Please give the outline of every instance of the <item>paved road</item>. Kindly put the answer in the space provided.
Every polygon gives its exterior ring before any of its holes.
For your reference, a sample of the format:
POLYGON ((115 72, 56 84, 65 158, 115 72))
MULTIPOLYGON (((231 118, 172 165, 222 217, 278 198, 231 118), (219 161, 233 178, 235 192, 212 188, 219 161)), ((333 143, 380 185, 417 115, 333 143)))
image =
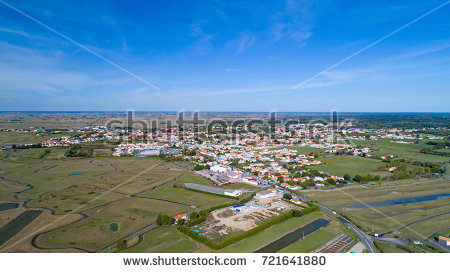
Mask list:
MULTIPOLYGON (((373 239, 362 231, 360 229, 343 217, 322 205, 315 203, 322 210, 328 213, 340 221, 344 224, 356 234, 364 245, 366 249, 367 249, 369 253, 376 253, 378 252, 376 248, 373 243, 373 239)), ((288 193, 292 195, 296 198, 304 202, 310 202, 309 200, 303 197, 296 195, 291 192, 286 191, 285 193, 288 193)))

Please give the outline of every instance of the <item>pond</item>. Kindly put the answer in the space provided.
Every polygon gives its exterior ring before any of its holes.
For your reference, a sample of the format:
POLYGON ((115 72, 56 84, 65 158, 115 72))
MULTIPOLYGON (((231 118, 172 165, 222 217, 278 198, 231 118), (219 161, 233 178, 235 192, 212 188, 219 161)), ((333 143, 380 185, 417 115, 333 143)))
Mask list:
POLYGON ((113 232, 117 232, 119 229, 119 227, 117 223, 110 223, 110 224, 109 226, 111 231, 113 232))
POLYGON ((7 224, 7 225, 0 229, 0 246, 2 245, 18 233, 29 224, 43 212, 40 210, 29 210, 24 212, 7 224))
POLYGON ((15 209, 19 207, 19 204, 17 203, 2 203, 4 204, 0 204, 0 211, 10 210, 11 209, 15 209))
POLYGON ((320 218, 294 231, 289 233, 277 240, 255 251, 255 253, 275 253, 283 249, 288 246, 307 235, 319 229, 329 223, 331 221, 324 219, 320 218))
POLYGON ((394 205, 405 204, 422 202, 427 201, 431 201, 438 200, 438 199, 450 197, 450 193, 442 193, 444 194, 427 195, 407 198, 403 198, 390 200, 380 201, 363 204, 355 204, 348 206, 343 207, 343 208, 348 209, 363 209, 377 207, 393 206, 394 205))

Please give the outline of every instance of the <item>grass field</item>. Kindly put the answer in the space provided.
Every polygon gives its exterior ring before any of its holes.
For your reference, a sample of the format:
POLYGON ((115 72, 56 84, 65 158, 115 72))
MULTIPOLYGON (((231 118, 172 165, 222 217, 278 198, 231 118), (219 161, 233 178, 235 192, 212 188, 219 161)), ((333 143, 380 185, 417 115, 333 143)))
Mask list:
POLYGON ((358 157, 338 157, 336 158, 322 160, 323 164, 315 166, 310 166, 311 169, 313 169, 326 172, 333 175, 342 176, 347 173, 351 175, 352 177, 358 174, 362 174, 369 173, 377 169, 380 165, 381 161, 373 159, 358 157))
POLYGON ((447 228, 450 224, 450 214, 444 214, 449 212, 449 199, 445 198, 437 200, 415 203, 396 205, 384 207, 349 210, 344 209, 341 207, 362 202, 366 203, 387 200, 436 194, 450 192, 450 180, 446 179, 442 179, 432 182, 422 182, 418 183, 410 180, 408 184, 405 180, 397 185, 395 182, 383 182, 368 184, 365 186, 339 190, 323 191, 311 191, 301 193, 306 197, 319 202, 337 211, 348 218, 366 232, 379 234, 390 233, 385 236, 391 236, 398 235, 407 237, 418 240, 424 240, 434 233, 447 228))
POLYGON ((47 140, 51 138, 55 138, 63 136, 68 136, 74 133, 72 133, 66 132, 68 133, 50 134, 41 134, 21 132, 0 132, 0 146, 10 145, 17 144, 15 145, 27 144, 38 143, 47 140))
POLYGON ((434 155, 420 153, 421 148, 428 148, 433 147, 425 144, 426 140, 422 140, 417 144, 407 144, 392 142, 387 139, 381 139, 379 140, 353 140, 354 144, 372 148, 375 151, 371 153, 375 156, 383 156, 392 155, 413 161, 417 160, 421 161, 440 162, 448 162, 450 158, 449 157, 434 155))
POLYGON ((233 202, 230 198, 211 195, 211 194, 193 191, 188 190, 183 188, 177 188, 173 187, 174 184, 187 183, 194 183, 206 185, 212 185, 207 179, 193 174, 184 174, 184 175, 169 183, 150 191, 144 192, 138 196, 146 197, 159 198, 182 203, 198 207, 206 207, 233 202))
POLYGON ((180 253, 191 252, 197 248, 197 244, 189 239, 188 237, 180 233, 177 229, 173 228, 165 227, 161 227, 150 231, 144 234, 142 242, 119 252, 124 253, 153 253, 157 252, 166 253, 180 253))
POLYGON ((85 212, 89 217, 78 222, 41 235, 37 238, 36 243, 40 246, 46 248, 51 248, 78 247, 90 251, 96 251, 107 245, 111 244, 143 227, 155 222, 157 215, 163 212, 170 215, 175 215, 185 211, 186 207, 161 201, 138 198, 126 198, 111 204, 105 207, 95 208, 85 212), (112 232, 108 225, 113 222, 117 223, 119 227, 119 232, 112 232))
POLYGON ((409 252, 397 247, 393 244, 382 242, 377 242, 377 245, 380 251, 380 252, 385 253, 409 253, 409 252))
MULTIPOLYGON (((305 236, 303 240, 299 240, 284 249, 279 252, 284 253, 304 253, 313 252, 324 245, 328 242, 341 234, 347 234, 356 240, 359 238, 353 233, 343 224, 333 219, 328 225, 312 233, 305 236)), ((332 219, 331 217, 328 219, 332 219)))
POLYGON ((299 218, 292 218, 284 222, 275 225, 255 235, 238 242, 222 250, 221 252, 230 253, 244 253, 252 252, 269 243, 281 237, 285 234, 309 223, 319 218, 324 218, 332 221, 326 226, 304 237, 304 240, 300 240, 289 246, 280 252, 308 252, 324 244, 333 238, 343 233, 351 234, 351 236, 355 236, 342 225, 337 223, 335 219, 323 212, 314 212, 299 218), (319 235, 315 234, 320 231, 319 235))
MULTIPOLYGON (((57 249, 61 251, 95 251, 115 242, 119 239, 155 222, 157 215, 162 213, 173 215, 192 210, 191 205, 175 201, 181 198, 192 201, 194 205, 205 205, 229 202, 229 199, 173 188, 174 178, 184 178, 180 181, 209 184, 210 182, 193 174, 184 176, 191 172, 189 163, 184 162, 172 163, 163 161, 157 158, 96 158, 74 159, 51 159, 61 153, 63 149, 53 148, 51 153, 40 159, 43 149, 16 150, 7 160, 0 161, 0 201, 13 201, 22 204, 26 201, 26 208, 42 208, 46 211, 17 236, 40 229, 44 223, 48 223, 66 214, 63 227, 54 226, 37 237, 34 243, 42 249, 30 249, 30 238, 20 246, 29 251, 51 251, 57 249), (169 199, 165 200, 161 194, 146 196, 138 196, 144 192, 158 191, 161 186, 166 188, 160 193, 167 193, 169 199), (116 232, 111 231, 109 225, 113 222, 117 223, 120 229, 116 232), (175 190, 182 190, 197 196, 185 196, 175 190), (56 214, 51 216, 50 211, 56 214)), ((188 249, 192 245, 190 241, 180 241, 164 251, 173 251, 184 248, 188 249)), ((15 217, 10 211, 2 213, 8 217, 15 217)))

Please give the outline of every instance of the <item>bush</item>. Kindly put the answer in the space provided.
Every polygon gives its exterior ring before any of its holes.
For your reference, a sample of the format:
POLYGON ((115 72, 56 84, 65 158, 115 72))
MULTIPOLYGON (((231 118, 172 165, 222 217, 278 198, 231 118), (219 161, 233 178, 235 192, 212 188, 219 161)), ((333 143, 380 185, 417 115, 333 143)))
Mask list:
POLYGON ((292 198, 292 195, 288 193, 284 193, 286 194, 283 194, 283 198, 289 200, 293 199, 292 198))

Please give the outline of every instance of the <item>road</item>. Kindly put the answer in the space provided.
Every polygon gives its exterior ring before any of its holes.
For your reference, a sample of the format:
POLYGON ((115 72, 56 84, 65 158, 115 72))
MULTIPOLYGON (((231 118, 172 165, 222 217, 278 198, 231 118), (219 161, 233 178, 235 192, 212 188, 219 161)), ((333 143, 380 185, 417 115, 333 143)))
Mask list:
MULTIPOLYGON (((369 236, 367 235, 357 227, 346 219, 345 218, 322 205, 317 203, 314 203, 322 210, 326 212, 340 221, 344 224, 357 235, 368 251, 370 253, 376 253, 378 252, 375 246, 374 247, 373 239, 369 236)), ((284 191, 284 193, 288 193, 290 194, 295 198, 304 202, 312 202, 305 198, 292 193, 293 192, 284 191)))

